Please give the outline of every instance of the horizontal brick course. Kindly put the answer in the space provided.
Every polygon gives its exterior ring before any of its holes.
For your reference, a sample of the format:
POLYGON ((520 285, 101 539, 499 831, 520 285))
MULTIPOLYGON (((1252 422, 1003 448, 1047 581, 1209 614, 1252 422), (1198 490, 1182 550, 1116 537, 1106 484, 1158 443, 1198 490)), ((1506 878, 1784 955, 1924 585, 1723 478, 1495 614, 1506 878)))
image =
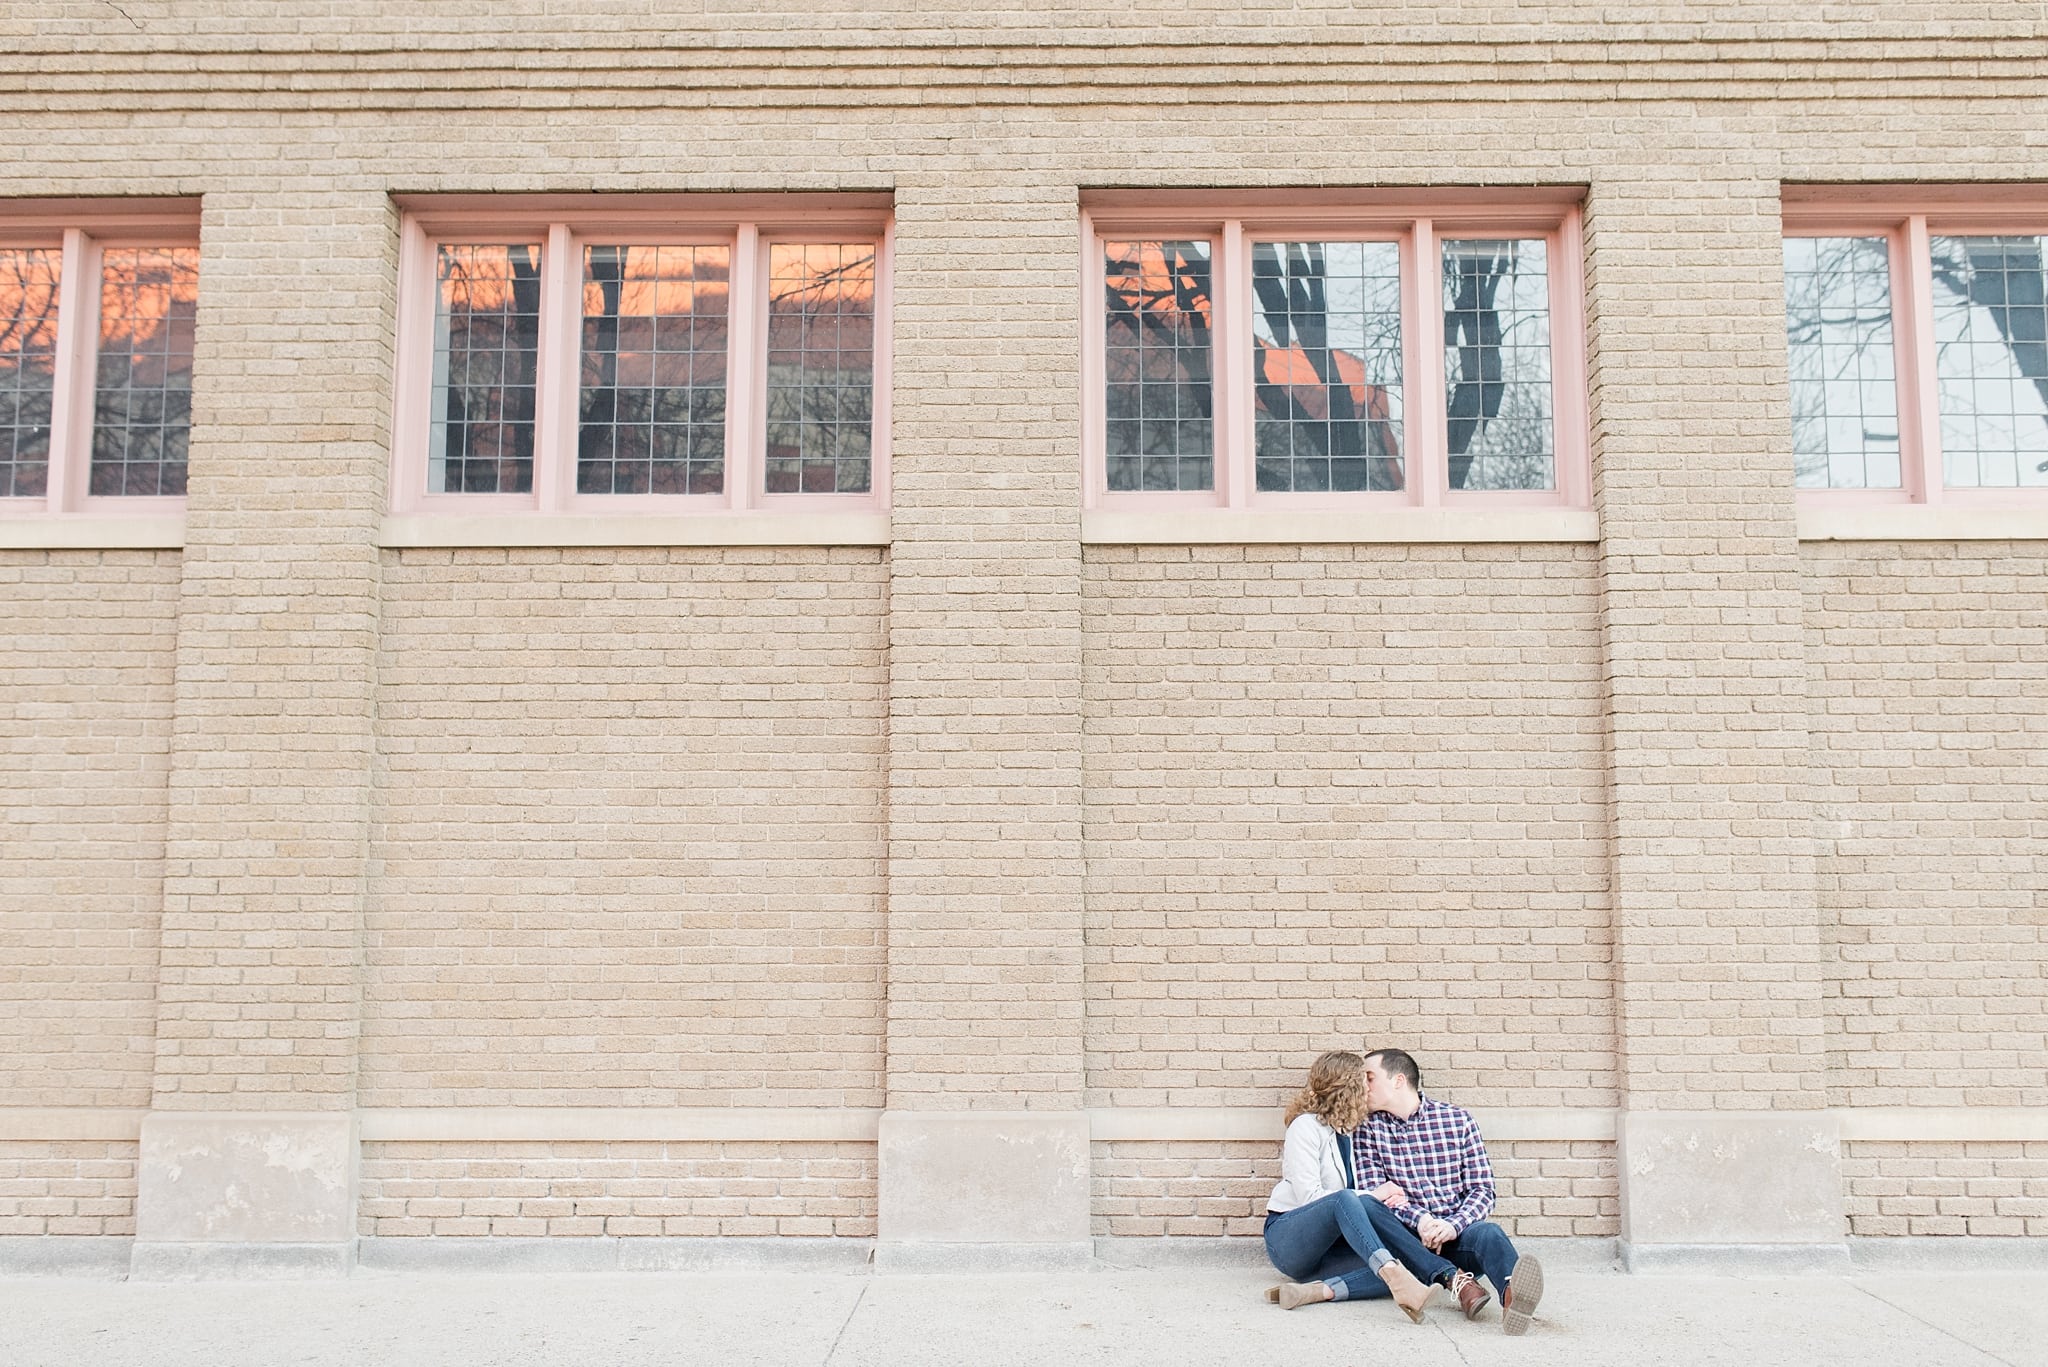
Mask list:
POLYGON ((1849 1234, 1868 1237, 1925 1236, 2048 1237, 2048 1143, 1945 1142, 1919 1143, 1857 1141, 1844 1145, 1843 1166, 1849 1234))
POLYGON ((131 1143, 42 1142, 0 1141, 0 1237, 91 1236, 131 1236, 135 1233, 136 1145, 131 1143))
MULTIPOLYGON (((1279 1144, 1112 1141, 1093 1144, 1093 1233, 1097 1236, 1259 1237, 1263 1228, 1267 1200, 1279 1176, 1279 1144)), ((1585 1141, 1512 1141, 1489 1145, 1500 1201, 1492 1218, 1511 1234, 1523 1237, 1613 1237, 1618 1231, 1618 1184, 1613 1143, 1585 1141)))
POLYGON ((477 1144, 378 1143, 364 1145, 359 1202, 359 1234, 368 1237, 693 1237, 734 1236, 872 1237, 875 1218, 875 1149, 868 1143, 525 1143, 477 1144))

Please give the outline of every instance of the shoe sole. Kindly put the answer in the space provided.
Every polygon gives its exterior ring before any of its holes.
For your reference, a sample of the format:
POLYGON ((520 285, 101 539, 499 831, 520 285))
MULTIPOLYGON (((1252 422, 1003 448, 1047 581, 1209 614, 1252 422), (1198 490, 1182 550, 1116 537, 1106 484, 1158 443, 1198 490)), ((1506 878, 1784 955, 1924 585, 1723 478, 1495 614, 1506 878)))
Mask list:
POLYGON ((1539 1304, 1543 1293, 1543 1275, 1541 1265, 1534 1259, 1526 1256, 1519 1259, 1510 1280, 1512 1295, 1511 1303, 1503 1312, 1503 1331, 1513 1337, 1527 1334, 1535 1310, 1539 1304))

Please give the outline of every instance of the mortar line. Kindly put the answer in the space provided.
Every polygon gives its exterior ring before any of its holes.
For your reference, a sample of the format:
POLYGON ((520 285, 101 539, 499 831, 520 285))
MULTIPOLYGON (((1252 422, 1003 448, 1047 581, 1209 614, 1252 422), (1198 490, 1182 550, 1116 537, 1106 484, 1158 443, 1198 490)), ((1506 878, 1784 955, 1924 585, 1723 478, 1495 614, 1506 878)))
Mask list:
POLYGON ((1969 1348, 2003 1367, 2017 1367, 2013 1363, 1993 1352, 1967 1340, 1941 1325, 1926 1319, 1905 1306, 1900 1305, 1859 1283, 1851 1282, 1855 1289, 1904 1315, 1969 1348))
POLYGON ((856 1298, 820 1366, 828 1367, 836 1353, 846 1331, 872 1283, 872 1278, 865 1279, 856 1298))

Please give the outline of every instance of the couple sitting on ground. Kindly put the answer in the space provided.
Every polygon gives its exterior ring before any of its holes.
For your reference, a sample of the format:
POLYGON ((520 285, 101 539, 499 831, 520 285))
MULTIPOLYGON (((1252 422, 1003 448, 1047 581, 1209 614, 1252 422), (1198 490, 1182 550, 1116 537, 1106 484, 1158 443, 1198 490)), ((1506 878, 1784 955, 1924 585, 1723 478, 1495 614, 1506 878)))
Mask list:
POLYGON ((1483 1275, 1499 1295, 1506 1334, 1525 1334, 1542 1292, 1542 1269, 1534 1258, 1519 1256, 1501 1227, 1483 1219, 1495 1205, 1494 1181, 1485 1145, 1469 1112, 1421 1094, 1419 1067, 1406 1051, 1385 1048, 1364 1056, 1340 1051, 1320 1055, 1288 1110, 1280 1180, 1269 1200, 1264 1236, 1270 1260, 1292 1282, 1268 1290, 1267 1298, 1290 1309, 1322 1301, 1390 1297, 1416 1323, 1438 1286, 1450 1292, 1467 1319, 1477 1318, 1493 1298, 1477 1278, 1483 1275))

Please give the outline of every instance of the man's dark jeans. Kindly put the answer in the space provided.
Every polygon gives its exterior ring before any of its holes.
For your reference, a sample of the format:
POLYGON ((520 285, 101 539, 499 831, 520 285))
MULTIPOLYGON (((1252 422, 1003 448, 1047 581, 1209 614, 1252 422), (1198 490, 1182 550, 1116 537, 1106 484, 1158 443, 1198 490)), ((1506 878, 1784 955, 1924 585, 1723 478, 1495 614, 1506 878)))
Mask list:
POLYGON ((1498 1225, 1487 1220, 1470 1225, 1455 1239, 1444 1244, 1440 1252, 1463 1270, 1487 1277, 1497 1296, 1505 1290, 1518 1260, 1518 1255, 1507 1235, 1498 1225))

